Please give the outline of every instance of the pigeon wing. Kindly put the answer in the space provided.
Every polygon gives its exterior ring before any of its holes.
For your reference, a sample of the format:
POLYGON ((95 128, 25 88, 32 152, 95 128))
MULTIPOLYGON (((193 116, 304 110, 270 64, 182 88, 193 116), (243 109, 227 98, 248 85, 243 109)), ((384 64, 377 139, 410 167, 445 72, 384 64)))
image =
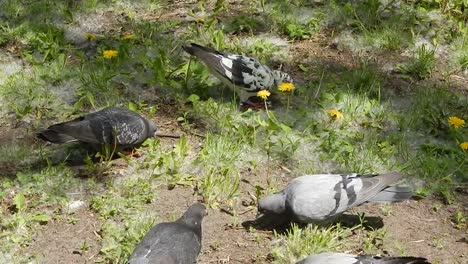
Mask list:
MULTIPOLYGON (((349 197, 354 200, 349 206, 349 208, 359 205, 370 200, 385 188, 396 183, 403 175, 397 172, 392 172, 390 173, 382 174, 377 176, 371 177, 355 177, 354 180, 362 182, 361 188, 354 191, 355 197, 349 197)), ((346 192, 349 194, 350 193, 346 188, 346 192)))
POLYGON ((230 72, 232 82, 236 85, 241 87, 245 90, 250 93, 255 93, 261 90, 270 90, 274 83, 274 79, 272 71, 266 66, 261 64, 254 59, 246 56, 238 55, 229 55, 221 61, 222 65, 226 72, 230 72))
MULTIPOLYGON (((103 123, 108 125, 103 129, 107 129, 108 127, 112 127, 112 138, 110 138, 110 142, 114 143, 115 139, 119 145, 135 145, 143 142, 147 138, 149 137, 148 133, 147 122, 145 122, 144 118, 135 113, 131 112, 123 112, 116 115, 110 117, 103 123)), ((99 126, 99 124, 95 124, 99 126)))
POLYGON ((140 143, 146 138, 146 125, 142 117, 135 113, 129 110, 120 108, 107 108, 100 111, 83 116, 71 121, 63 123, 56 130, 60 129, 60 132, 67 134, 83 142, 102 145, 107 144, 113 144, 116 142, 120 145, 130 145, 140 143))
MULTIPOLYGON (((51 130, 57 133, 67 135, 76 139, 83 142, 95 144, 102 144, 102 135, 107 131, 102 131, 99 133, 95 133, 96 129, 92 129, 90 120, 88 120, 86 116, 82 116, 73 120, 58 124, 53 125, 48 128, 48 130, 51 130)), ((100 127, 104 124, 99 124, 100 127)))
POLYGON ((325 252, 323 253, 311 255, 295 264, 431 264, 425 258, 415 257, 389 257, 367 256, 357 256, 349 254, 341 253, 325 252))
POLYGON ((398 173, 390 173, 373 177, 363 178, 355 174, 341 174, 343 175, 334 174, 306 175, 295 179, 285 188, 286 196, 286 207, 291 214, 298 220, 304 222, 310 222, 326 220, 351 208, 367 201, 378 193, 387 186, 396 182, 402 175, 398 173))
POLYGON ((343 194, 343 180, 347 180, 347 176, 328 174, 322 174, 320 175, 307 175, 299 177, 293 180, 285 189, 286 195, 286 207, 294 216, 298 220, 304 222, 311 222, 324 220, 341 212, 347 209, 349 201, 347 196, 343 194))
POLYGON ((189 46, 183 47, 188 53, 197 57, 203 61, 208 67, 214 73, 224 82, 228 84, 233 84, 238 87, 249 93, 254 93, 263 89, 271 89, 274 83, 274 79, 272 71, 266 66, 261 64, 254 59, 246 56, 225 54, 210 48, 205 47, 194 43, 189 46))

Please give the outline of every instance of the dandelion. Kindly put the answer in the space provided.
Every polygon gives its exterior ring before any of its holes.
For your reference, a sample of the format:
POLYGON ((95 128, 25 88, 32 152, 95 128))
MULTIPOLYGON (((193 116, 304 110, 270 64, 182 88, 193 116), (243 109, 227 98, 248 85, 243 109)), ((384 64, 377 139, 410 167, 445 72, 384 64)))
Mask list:
POLYGON ((338 119, 342 119, 343 117, 343 115, 339 110, 335 109, 330 109, 332 110, 328 110, 328 114, 332 117, 338 119))
POLYGON ((264 100, 265 100, 272 94, 267 90, 262 90, 257 92, 257 97, 259 97, 263 99, 264 100))
POLYGON ((95 41, 97 39, 96 35, 95 35, 91 33, 85 33, 84 35, 87 40, 91 41, 95 41))
POLYGON ((104 50, 103 53, 103 57, 107 59, 110 59, 118 56, 118 51, 114 50, 104 50))
POLYGON ((293 83, 281 83, 280 85, 279 83, 278 89, 279 91, 284 92, 290 92, 294 90, 295 88, 295 87, 293 83))
POLYGON ((462 119, 458 117, 454 116, 448 118, 448 122, 452 127, 457 128, 461 128, 465 126, 465 121, 462 119))
POLYGON ((122 38, 122 40, 131 40, 135 39, 135 35, 133 34, 125 34, 122 38))
POLYGON ((464 142, 460 144, 459 145, 462 150, 468 150, 468 142, 464 142))

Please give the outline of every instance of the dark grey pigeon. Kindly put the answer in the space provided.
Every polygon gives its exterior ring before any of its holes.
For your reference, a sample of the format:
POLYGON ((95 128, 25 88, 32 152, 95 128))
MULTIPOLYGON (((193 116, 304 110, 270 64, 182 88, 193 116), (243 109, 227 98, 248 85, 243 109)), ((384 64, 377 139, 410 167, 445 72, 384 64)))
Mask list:
POLYGON ((201 249, 202 233, 202 220, 206 213, 206 209, 204 205, 196 203, 187 210, 182 217, 173 222, 160 223, 155 226, 144 236, 142 240, 135 248, 127 263, 132 264, 190 264, 195 263, 199 254, 201 249))
POLYGON ((248 105, 253 104, 248 98, 256 95, 259 90, 269 90, 271 91, 281 83, 294 83, 290 75, 281 71, 271 70, 268 66, 263 65, 253 58, 242 55, 226 54, 210 48, 193 43, 188 46, 182 46, 187 53, 197 57, 206 64, 209 69, 213 73, 230 88, 236 92, 240 98, 241 102, 248 105))
POLYGON ((403 175, 397 172, 383 174, 369 177, 365 177, 355 174, 330 174, 308 175, 299 177, 292 180, 282 191, 268 195, 260 200, 258 204, 259 213, 263 213, 267 215, 272 214, 282 216, 286 216, 286 219, 307 223, 316 223, 331 219, 345 211, 366 202, 394 202, 403 201, 411 198, 412 194, 411 189, 404 187, 392 187, 403 175))
POLYGON ((364 255, 360 256, 342 253, 333 253, 325 252, 327 253, 322 253, 308 256, 308 257, 296 263, 297 264, 431 264, 425 258, 417 257, 390 257, 368 256, 364 255))
POLYGON ((138 146, 148 138, 154 136, 157 129, 156 125, 151 121, 130 110, 125 108, 109 107, 96 112, 81 116, 73 120, 53 125, 42 131, 37 134, 38 137, 46 141, 59 144, 78 141, 98 147, 106 145, 115 145, 120 148, 132 148, 138 146))

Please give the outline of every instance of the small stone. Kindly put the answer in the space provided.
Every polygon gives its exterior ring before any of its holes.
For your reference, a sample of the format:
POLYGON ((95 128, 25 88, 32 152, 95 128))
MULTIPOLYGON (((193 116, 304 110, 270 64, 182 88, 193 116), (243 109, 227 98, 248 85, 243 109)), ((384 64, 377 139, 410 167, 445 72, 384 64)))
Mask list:
POLYGON ((80 200, 75 200, 77 201, 73 201, 68 204, 67 207, 68 210, 67 211, 68 214, 72 214, 79 210, 84 204, 85 206, 85 202, 80 200))

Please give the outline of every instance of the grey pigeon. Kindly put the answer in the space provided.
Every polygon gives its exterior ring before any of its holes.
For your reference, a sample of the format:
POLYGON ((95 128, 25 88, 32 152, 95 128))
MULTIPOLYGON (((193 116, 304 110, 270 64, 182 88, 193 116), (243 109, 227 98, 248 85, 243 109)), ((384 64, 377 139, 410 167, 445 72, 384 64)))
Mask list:
POLYGON ((106 145, 115 145, 120 148, 132 148, 139 145, 148 138, 154 136, 157 129, 156 125, 151 121, 130 110, 124 108, 110 107, 96 112, 81 116, 73 120, 53 125, 42 131, 37 134, 38 137, 46 141, 59 144, 78 141, 98 147, 106 145))
POLYGON ((334 253, 327 252, 323 253, 311 255, 295 264, 431 264, 425 258, 417 257, 388 257, 370 256, 366 255, 360 256, 342 253, 334 253))
POLYGON ((268 195, 260 200, 258 204, 259 213, 282 215, 288 219, 306 223, 317 223, 332 219, 346 210, 354 207, 366 202, 392 202, 403 201, 411 198, 412 194, 411 189, 404 187, 390 187, 390 185, 394 185, 403 175, 397 172, 388 173, 369 177, 362 177, 356 174, 330 174, 308 175, 299 177, 292 180, 282 191, 268 195))
POLYGON ((141 241, 135 248, 127 263, 132 264, 190 264, 195 263, 199 254, 201 249, 202 233, 202 220, 206 213, 206 209, 204 205, 197 203, 189 208, 181 217, 174 222, 169 222, 157 224, 145 235, 141 241))
POLYGON ((188 46, 182 46, 187 53, 197 57, 206 64, 210 71, 214 73, 218 78, 237 93, 240 99, 243 104, 251 105, 255 103, 248 100, 249 97, 256 96, 256 93, 261 90, 272 90, 282 83, 294 83, 290 75, 282 71, 272 70, 267 66, 263 65, 253 58, 242 55, 228 54, 197 44, 192 43, 188 46))

